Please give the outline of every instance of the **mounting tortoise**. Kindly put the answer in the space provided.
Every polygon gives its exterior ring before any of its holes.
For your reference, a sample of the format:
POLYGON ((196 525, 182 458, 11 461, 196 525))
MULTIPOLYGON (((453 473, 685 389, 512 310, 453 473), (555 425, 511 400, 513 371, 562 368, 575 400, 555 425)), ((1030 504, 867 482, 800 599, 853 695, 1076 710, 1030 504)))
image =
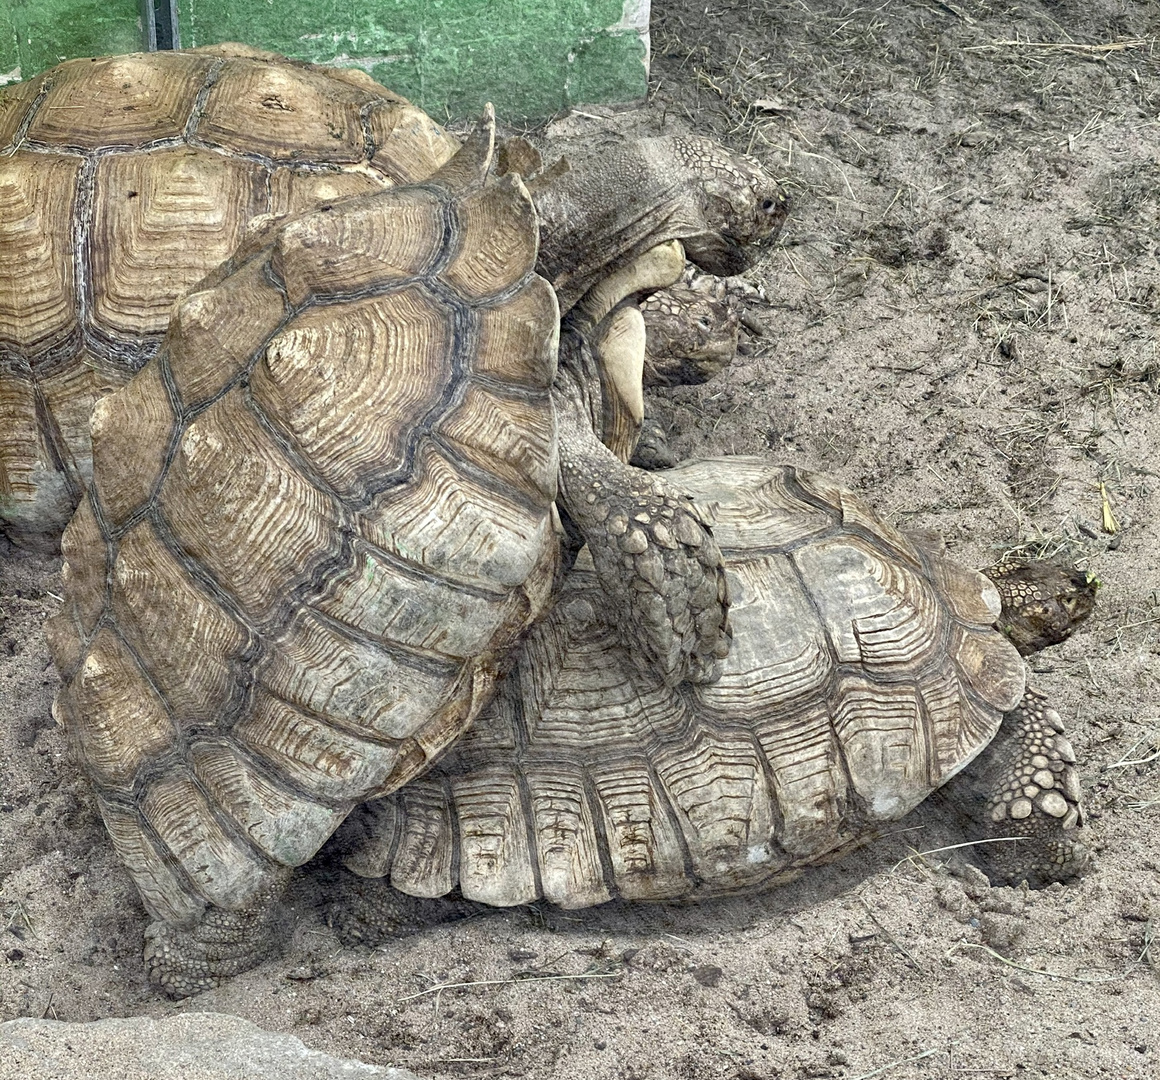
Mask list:
POLYGON ((1094 582, 1043 563, 998 568, 993 581, 952 561, 931 539, 908 536, 884 522, 856 495, 820 475, 750 457, 694 461, 665 474, 669 483, 715 510, 714 531, 728 564, 735 638, 719 682, 669 687, 635 663, 606 606, 590 560, 580 555, 546 616, 525 639, 518 664, 475 724, 430 771, 387 797, 367 802, 348 818, 333 842, 349 868, 369 880, 335 909, 347 937, 373 941, 431 910, 411 899, 449 896, 502 907, 545 899, 568 909, 619 899, 638 901, 686 900, 774 885, 865 842, 965 769, 954 797, 984 838, 1021 837, 979 848, 998 880, 1043 884, 1084 873, 1090 859, 1076 831, 1082 820, 1075 758, 1058 715, 1042 696, 1027 688, 1020 654, 1060 640, 1091 612, 1094 582), (1019 622, 1019 650, 991 624, 1019 622))
MULTIPOLYGON (((452 156, 459 144, 426 115, 358 70, 310 66, 236 44, 199 49, 71 61, 0 93, 0 531, 20 545, 53 548, 92 472, 88 419, 95 400, 126 382, 157 351, 176 301, 233 252, 250 229, 271 218, 428 176, 452 156)), ((731 270, 748 262, 743 246, 777 230, 787 206, 778 189, 745 159, 690 137, 562 147, 569 156, 547 172, 551 190, 537 198, 543 228, 541 270, 558 289, 564 312, 611 267, 629 262, 651 245, 684 238, 703 265, 731 270), (750 203, 737 214, 741 193, 750 203)))
MULTIPOLYGON (((610 273, 580 295, 563 333, 555 290, 536 270, 540 236, 536 206, 518 175, 494 175, 494 121, 489 116, 459 152, 425 182, 352 197, 252 230, 235 255, 178 304, 165 343, 125 387, 99 401, 92 416, 93 477, 63 540, 65 607, 49 624, 50 645, 63 681, 55 709, 94 784, 100 810, 119 854, 155 918, 152 976, 171 988, 237 971, 261 959, 277 893, 358 803, 416 777, 469 724, 489 698, 508 650, 545 607, 560 562, 556 501, 593 551, 638 660, 666 683, 714 677, 727 641, 724 572, 711 535, 688 499, 612 455, 593 432, 604 380, 620 387, 623 369, 641 370, 640 310, 620 304, 629 293, 678 276, 685 257, 674 227, 698 244, 707 220, 676 214, 671 195, 653 235, 612 244, 610 273), (246 945, 223 958, 211 944, 236 937, 246 945)), ((734 218, 717 222, 731 245, 768 235, 779 219, 758 197, 765 178, 742 161, 734 218)), ((560 245, 569 205, 583 222, 584 170, 573 168, 550 187, 560 245)), ((639 160, 628 150, 593 160, 592 168, 620 170, 639 160)), ((557 273, 596 259, 591 246, 557 273)), ((696 173, 681 177, 696 202, 696 173)))

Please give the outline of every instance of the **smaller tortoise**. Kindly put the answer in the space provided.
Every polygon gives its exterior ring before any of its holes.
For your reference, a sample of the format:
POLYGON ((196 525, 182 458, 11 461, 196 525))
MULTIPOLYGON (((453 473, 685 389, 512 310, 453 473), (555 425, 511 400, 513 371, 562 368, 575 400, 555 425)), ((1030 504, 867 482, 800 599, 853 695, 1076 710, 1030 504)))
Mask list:
MULTIPOLYGON (((981 849, 998 878, 1039 884, 1083 873, 1089 858, 1075 831, 1082 819, 1076 761, 1057 712, 1025 684, 1025 668, 1015 648, 991 625, 1000 615, 1000 593, 989 580, 886 524, 856 495, 821 476, 747 457, 691 462, 665 475, 670 483, 716 509, 715 531, 728 564, 736 638, 718 683, 670 689, 634 664, 606 614, 588 561, 579 559, 551 611, 526 640, 518 666, 480 719, 434 769, 387 798, 367 803, 345 823, 335 842, 355 874, 387 879, 395 891, 359 887, 363 936, 409 918, 407 898, 448 896, 504 906, 545 899, 569 909, 608 901, 693 899, 777 884, 869 840, 974 762, 971 780, 956 796, 982 837, 1022 839, 981 849)), ((1091 582, 1077 593, 1065 585, 1065 604, 1079 620, 1090 610, 1091 582)))

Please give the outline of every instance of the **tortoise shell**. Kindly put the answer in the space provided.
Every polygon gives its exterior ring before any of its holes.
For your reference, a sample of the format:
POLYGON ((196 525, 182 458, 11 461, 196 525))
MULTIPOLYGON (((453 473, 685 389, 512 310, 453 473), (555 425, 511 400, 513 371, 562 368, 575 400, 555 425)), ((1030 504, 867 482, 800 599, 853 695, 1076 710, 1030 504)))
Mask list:
POLYGON ((207 902, 232 911, 248 905, 286 868, 307 860, 360 799, 386 792, 420 772, 468 725, 488 699, 507 650, 543 608, 556 579, 560 544, 553 506, 558 468, 550 388, 555 372, 559 312, 552 288, 534 273, 538 234, 534 206, 518 178, 484 182, 494 135, 488 127, 429 182, 347 199, 270 227, 179 304, 162 348, 125 387, 100 401, 93 412, 93 481, 63 537, 65 604, 49 625, 50 644, 63 681, 55 709, 91 778, 104 822, 152 914, 176 925, 196 920, 207 902))
POLYGON ((91 468, 88 421, 94 401, 122 384, 156 352, 177 300, 238 247, 254 217, 291 214, 339 198, 425 178, 451 157, 459 144, 418 109, 358 71, 303 65, 237 45, 72 61, 0 93, 0 529, 21 543, 54 542, 76 505, 91 468))
POLYGON ((902 816, 962 768, 989 742, 1024 690, 1025 668, 1016 650, 991 625, 1000 609, 996 589, 986 578, 916 544, 877 517, 858 497, 824 477, 750 458, 691 463, 661 475, 717 512, 715 530, 729 571, 734 640, 719 683, 668 688, 635 665, 603 613, 600 588, 582 559, 567 576, 555 607, 527 638, 518 666, 479 721, 432 771, 389 797, 364 805, 338 836, 348 867, 363 876, 387 877, 403 893, 432 898, 458 888, 465 898, 503 906, 544 898, 567 908, 594 905, 611 899, 664 900, 732 892, 782 881, 871 837, 881 824, 902 816))

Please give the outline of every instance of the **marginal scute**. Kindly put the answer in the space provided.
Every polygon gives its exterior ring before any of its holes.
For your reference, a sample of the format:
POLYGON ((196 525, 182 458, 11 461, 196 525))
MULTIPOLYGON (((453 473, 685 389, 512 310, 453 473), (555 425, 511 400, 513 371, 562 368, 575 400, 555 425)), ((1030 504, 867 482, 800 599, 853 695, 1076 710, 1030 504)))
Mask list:
POLYGON ((657 789, 647 762, 638 754, 624 754, 623 760, 604 763, 593 771, 592 777, 608 842, 608 852, 618 893, 624 900, 645 900, 660 896, 678 897, 692 890, 693 884, 688 878, 677 828, 657 789))
POLYGON ((129 791, 141 766, 176 747, 178 736, 161 700, 136 661, 113 631, 104 627, 96 635, 71 685, 73 710, 70 736, 78 741, 88 769, 98 786, 129 791))
POLYGON ((954 627, 949 644, 949 653, 966 676, 972 689, 990 705, 1003 712, 1013 709, 1023 696, 1026 680, 1026 668, 1015 647, 1004 638, 993 632, 954 627))
POLYGON ((279 698, 317 716, 323 716, 351 731, 361 731, 374 738, 396 740, 415 736, 449 695, 448 683, 454 678, 455 668, 446 664, 427 664, 400 651, 362 640, 309 611, 299 616, 259 667, 258 676, 264 686, 279 698))
MULTIPOLYGON (((86 493, 62 537, 62 552, 64 559, 62 573, 68 594, 62 611, 74 613, 83 637, 92 632, 104 607, 106 586, 107 556, 105 541, 95 515, 90 496, 86 493)), ((57 665, 62 670, 70 670, 72 665, 57 665)))
POLYGON ((28 129, 29 140, 93 150, 111 146, 131 148, 162 139, 181 137, 197 96, 214 62, 210 58, 172 52, 162 55, 137 53, 124 56, 69 61, 52 70, 52 86, 28 129))
POLYGON ((253 398, 329 486, 348 502, 359 503, 404 468, 414 431, 431 425, 427 417, 439 407, 450 407, 445 398, 453 377, 452 361, 454 329, 451 313, 422 287, 413 288, 344 305, 339 315, 327 306, 310 309, 290 321, 269 344, 250 381, 253 398))
POLYGON ((325 72, 296 66, 240 58, 227 61, 209 94, 197 126, 197 136, 208 143, 246 153, 257 153, 276 161, 291 162, 300 157, 333 162, 358 162, 366 156, 360 114, 361 105, 374 99, 372 94, 348 81, 331 79, 325 72))
POLYGON ((171 440, 175 418, 164 386, 158 361, 154 359, 127 385, 120 390, 99 400, 92 413, 91 426, 94 468, 102 473, 101 498, 110 524, 116 528, 149 499, 166 463, 166 450, 171 440))
POLYGON ((538 894, 528 843, 528 826, 517 781, 509 768, 498 767, 464 779, 452 781, 453 801, 460 840, 459 887, 464 899, 503 906, 534 902, 538 894))
POLYGON ((554 292, 544 279, 534 275, 503 305, 482 308, 478 314, 478 373, 523 387, 547 390, 555 379, 559 329, 559 309, 554 292))
POLYGON ((317 850, 320 837, 328 837, 345 817, 349 804, 330 806, 302 796, 263 775, 227 740, 197 743, 190 749, 190 762, 194 775, 217 805, 221 807, 257 848, 282 866, 298 866, 309 860, 317 850))
POLYGON ((204 412, 184 432, 160 492, 161 511, 178 542, 241 607, 256 623, 275 624, 290 601, 287 592, 289 584, 309 572, 311 559, 323 555, 332 557, 341 550, 336 511, 330 498, 309 483, 242 403, 241 390, 233 390, 204 412))
POLYGON ((97 805, 119 858, 128 870, 150 914, 173 925, 184 926, 192 924, 205 909, 205 900, 195 893, 186 879, 171 867, 135 811, 104 797, 98 792, 96 797, 97 805))
POLYGON ((192 580, 186 569, 161 541, 150 520, 145 519, 120 538, 111 581, 112 612, 120 633, 130 642, 172 710, 175 721, 181 728, 220 727, 230 719, 229 712, 242 693, 234 667, 248 639, 245 631, 192 580))
POLYGON ((454 849, 450 811, 442 783, 421 779, 402 788, 398 796, 404 822, 391 867, 391 885, 401 892, 418 897, 438 897, 450 892, 457 882, 457 869, 453 861, 454 849))
POLYGON ((546 396, 535 403, 515 397, 506 398, 474 385, 469 387, 463 401, 439 426, 439 433, 454 450, 483 473, 497 477, 507 486, 521 493, 534 504, 546 508, 555 497, 559 465, 557 454, 554 416, 546 396))
POLYGON ((138 335, 161 335, 169 322, 174 303, 235 250, 243 238, 245 221, 266 209, 266 170, 258 163, 224 156, 203 148, 180 146, 138 154, 104 156, 98 163, 95 179, 90 266, 93 295, 92 320, 109 336, 131 340, 138 335))
POLYGON ((0 152, 11 148, 17 133, 27 117, 30 109, 34 104, 46 78, 42 74, 16 84, 0 88, 0 152))
POLYGON ((611 898, 604 880, 592 809, 586 796, 582 772, 561 763, 550 771, 534 769, 526 772, 534 821, 534 829, 544 898, 565 908, 593 906, 611 898))
POLYGON ((77 328, 72 243, 72 220, 81 158, 18 151, 10 156, 0 157, 0 281, 12 284, 0 291, 0 346, 34 355, 66 340, 77 328))
MULTIPOLYGON (((22 510, 36 495, 42 476, 48 472, 49 449, 43 445, 41 430, 37 422, 34 384, 30 372, 0 369, 0 522, 14 531, 22 531, 22 510)), ((66 507, 61 510, 67 516, 66 507)))
POLYGON ((503 292, 515 285, 534 268, 536 261, 538 232, 536 212, 527 191, 517 177, 511 176, 481 188, 458 205, 458 255, 442 272, 442 277, 468 301, 479 301, 503 292))
POLYGON ((325 800, 337 802, 359 799, 381 784, 390 773, 398 757, 398 745, 376 742, 346 733, 259 689, 248 713, 233 729, 232 737, 250 753, 267 762, 275 771, 284 773, 293 783, 325 800))
POLYGON ((249 843, 224 828, 187 768, 176 765, 150 783, 141 801, 141 813, 205 899, 225 910, 238 910, 247 906, 274 878, 274 867, 259 856, 249 843))

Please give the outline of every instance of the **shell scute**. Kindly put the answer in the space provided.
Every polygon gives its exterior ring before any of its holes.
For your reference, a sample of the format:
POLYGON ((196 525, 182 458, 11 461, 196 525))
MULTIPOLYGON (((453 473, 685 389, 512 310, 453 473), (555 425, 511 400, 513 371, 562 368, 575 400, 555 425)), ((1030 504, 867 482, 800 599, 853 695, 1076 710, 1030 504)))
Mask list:
POLYGON ((561 760, 552 770, 529 769, 524 772, 530 795, 543 898, 566 908, 591 906, 610 900, 610 893, 604 881, 593 812, 586 794, 583 772, 561 760))
POLYGON ((477 302, 500 294, 516 285, 535 267, 539 232, 535 209, 529 195, 517 177, 511 176, 477 190, 456 204, 456 254, 441 274, 442 279, 467 300, 477 302))
POLYGON ((431 270, 442 251, 446 236, 443 201, 435 194, 424 189, 408 188, 391 192, 389 198, 380 194, 345 203, 340 214, 326 208, 292 220, 279 232, 272 266, 283 281, 291 303, 298 307, 316 299, 341 295, 356 296, 362 291, 406 282, 431 270))
POLYGON ((28 129, 28 139, 43 143, 94 150, 106 147, 135 148, 157 140, 181 137, 197 97, 214 61, 206 57, 170 52, 163 55, 142 53, 96 59, 80 59, 63 63, 51 72, 51 88, 28 129))
POLYGON ((508 768, 499 767, 464 779, 452 778, 453 803, 458 826, 460 855, 459 886, 464 899, 506 906, 531 902, 539 896, 528 843, 528 825, 517 780, 508 768))
POLYGON ((94 467, 102 473, 101 498, 110 525, 117 527, 147 502, 166 466, 166 451, 172 437, 175 418, 156 357, 128 384, 115 393, 101 398, 94 408, 90 425, 94 467))
POLYGON ((559 328, 559 308, 554 291, 543 278, 532 277, 505 304, 479 309, 478 314, 478 349, 476 370, 480 375, 497 379, 519 387, 542 390, 549 389, 556 375, 559 328))
POLYGON ((0 345, 33 356, 61 343, 78 330, 72 245, 72 225, 81 158, 20 152, 0 158, 0 281, 11 282, 11 287, 0 289, 0 345))
POLYGON ((253 398, 332 490, 349 503, 361 502, 405 468, 413 432, 441 404, 452 382, 455 333, 453 314, 422 287, 411 288, 345 305, 340 319, 329 307, 312 308, 293 318, 272 340, 250 378, 253 398))
POLYGON ((273 882, 275 874, 273 865, 263 860, 247 841, 225 829, 187 767, 181 765, 169 770, 150 784, 140 802, 142 817, 153 829, 201 895, 212 904, 227 910, 239 910, 252 902, 256 894, 273 882))
POLYGON ((849 535, 804 546, 794 552, 792 557, 820 612, 839 663, 858 664, 894 672, 912 671, 924 664, 945 641, 947 620, 929 582, 901 563, 890 559, 856 535, 849 535))
POLYGON ((288 586, 308 573, 315 558, 337 557, 342 548, 334 500, 312 485, 275 444, 243 402, 240 390, 233 390, 209 408, 181 434, 176 455, 162 485, 159 500, 166 523, 179 543, 240 606, 255 623, 275 627, 290 602, 288 586))
POLYGON ((241 691, 235 666, 249 638, 244 629, 192 581, 186 568, 162 542, 148 518, 121 537, 111 579, 111 611, 121 634, 129 641, 168 704, 179 727, 186 730, 194 726, 219 727, 226 723, 241 691))
POLYGON ((95 637, 70 687, 69 734, 80 746, 87 769, 99 786, 130 791, 140 767, 177 747, 178 735, 162 700, 137 662, 112 630, 103 627, 95 637))
POLYGON ((301 796, 263 775, 227 740, 200 742, 191 747, 189 756, 193 773, 215 805, 221 808, 259 850, 282 866, 297 866, 309 860, 316 851, 318 835, 328 836, 342 822, 349 805, 329 806, 301 796))
POLYGON ((170 865, 163 852, 143 825, 136 811, 114 802, 98 793, 96 797, 98 808, 119 858, 129 871, 147 909, 152 916, 178 926, 191 926, 204 911, 206 901, 193 891, 187 879, 170 865))
MULTIPOLYGON (((379 786, 394 767, 399 755, 399 745, 373 742, 342 731, 259 688, 248 713, 233 727, 232 738, 245 749, 285 775, 290 784, 329 802, 354 801, 379 786)), ((316 836, 314 840, 317 845, 324 839, 316 836)))
POLYGON ((443 783, 420 778, 402 788, 396 797, 401 810, 403 825, 391 866, 391 885, 405 894, 421 897, 439 897, 450 891, 458 883, 458 868, 453 858, 454 852, 451 813, 443 783))
POLYGON ((175 299, 189 291, 210 269, 230 256, 242 241, 246 222, 266 209, 266 171, 260 164, 185 145, 142 153, 109 155, 98 160, 94 183, 92 238, 90 249, 94 326, 113 339, 162 334, 169 322, 175 299))
POLYGON ((277 161, 292 161, 303 158, 340 163, 359 162, 365 158, 365 141, 360 116, 361 106, 374 99, 371 93, 347 80, 330 78, 326 73, 308 68, 241 58, 229 59, 214 84, 196 126, 197 137, 210 144, 245 153, 256 153, 277 161))
POLYGON ((421 110, 400 98, 396 101, 377 101, 369 110, 367 123, 374 150, 371 164, 400 185, 419 182, 430 176, 458 152, 459 144, 421 110))
POLYGON ((259 668, 259 679, 275 696, 306 711, 375 738, 399 740, 413 736, 438 711, 454 683, 456 667, 444 662, 440 664, 357 638, 309 610, 298 617, 291 628, 282 634, 259 668))

